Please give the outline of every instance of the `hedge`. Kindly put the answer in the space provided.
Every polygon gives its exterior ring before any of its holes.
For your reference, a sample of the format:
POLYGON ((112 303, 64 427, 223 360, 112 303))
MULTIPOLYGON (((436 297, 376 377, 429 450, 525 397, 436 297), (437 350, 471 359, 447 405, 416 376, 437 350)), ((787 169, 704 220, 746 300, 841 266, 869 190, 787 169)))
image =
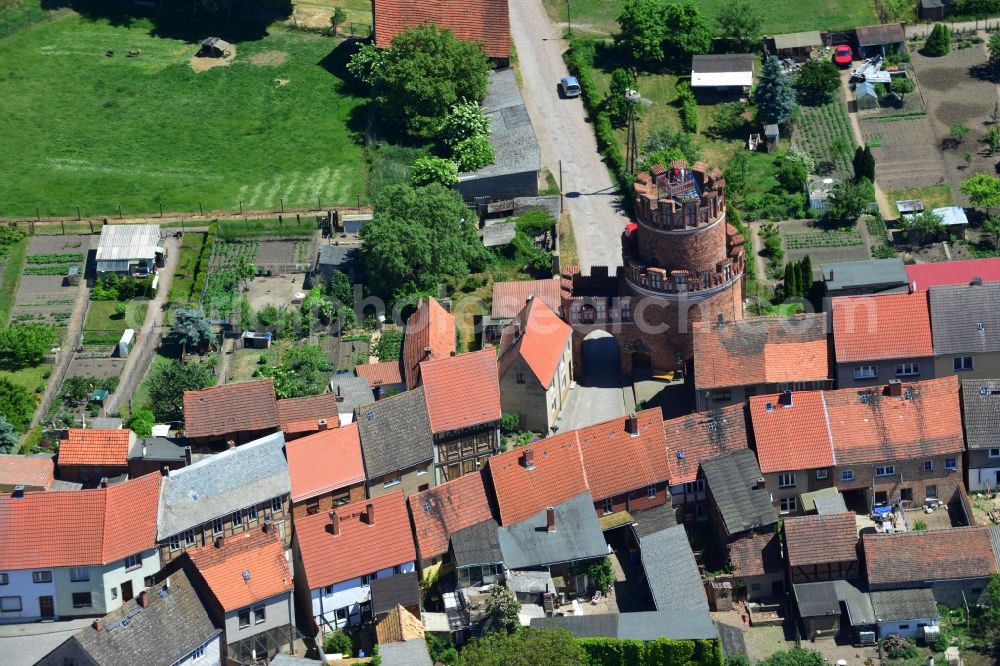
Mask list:
POLYGON ((653 641, 645 641, 628 639, 624 640, 608 638, 580 638, 580 643, 586 652, 592 666, 629 666, 635 664, 654 664, 658 666, 720 666, 722 662, 722 653, 718 640, 672 640, 663 638, 653 641))

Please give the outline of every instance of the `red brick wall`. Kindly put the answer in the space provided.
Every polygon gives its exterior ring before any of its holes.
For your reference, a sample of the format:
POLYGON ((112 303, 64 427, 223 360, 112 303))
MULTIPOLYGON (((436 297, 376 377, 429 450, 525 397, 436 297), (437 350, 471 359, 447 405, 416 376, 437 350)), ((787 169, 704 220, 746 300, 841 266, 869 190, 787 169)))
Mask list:
MULTIPOLYGON (((344 489, 338 489, 320 496, 319 495, 318 502, 319 507, 317 513, 324 512, 328 512, 334 509, 333 502, 335 496, 339 497, 344 493, 344 489)), ((292 504, 292 513, 293 521, 308 515, 308 506, 311 500, 303 500, 292 504)), ((365 499, 365 493, 364 484, 363 482, 347 488, 350 498, 350 503, 359 502, 365 499)))
POLYGON ((722 219, 706 227, 683 232, 679 231, 660 231, 643 225, 637 230, 639 255, 645 263, 669 270, 684 269, 694 271, 708 269, 714 270, 715 264, 726 259, 727 253, 725 215, 722 219))

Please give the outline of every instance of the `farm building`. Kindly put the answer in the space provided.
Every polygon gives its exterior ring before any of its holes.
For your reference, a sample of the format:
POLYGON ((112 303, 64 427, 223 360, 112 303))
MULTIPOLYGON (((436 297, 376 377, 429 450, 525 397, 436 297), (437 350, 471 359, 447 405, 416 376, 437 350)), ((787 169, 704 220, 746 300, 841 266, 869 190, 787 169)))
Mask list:
POLYGON ((940 217, 946 233, 961 238, 965 238, 965 233, 969 223, 965 212, 963 208, 959 206, 951 206, 932 209, 932 212, 940 217))
POLYGON ((319 250, 314 270, 314 274, 322 276, 325 281, 329 281, 336 270, 348 275, 352 282, 356 281, 358 274, 360 252, 358 248, 335 245, 324 245, 319 250))
POLYGON ((859 47, 859 54, 861 58, 868 58, 878 55, 884 55, 900 51, 903 47, 906 37, 902 23, 892 23, 855 28, 859 47))
POLYGON ((375 44, 379 49, 388 48, 394 37, 407 28, 427 23, 451 30, 458 39, 465 41, 475 41, 482 44, 486 55, 499 66, 506 66, 509 60, 511 42, 508 4, 507 0, 426 0, 422 2, 412 2, 405 0, 376 0, 373 4, 373 16, 375 44))
POLYGON ((919 11, 920 18, 929 21, 933 21, 942 19, 954 13, 957 4, 956 0, 921 0, 919 11))
POLYGON ((885 292, 905 291, 908 283, 908 276, 901 258, 890 258, 847 262, 822 263, 821 270, 828 297, 873 294, 885 292))
POLYGON ((856 96, 856 104, 858 110, 870 110, 878 108, 878 95, 873 83, 868 80, 857 85, 855 90, 856 96))
POLYGON ((159 225, 155 224, 145 225, 107 225, 103 226, 96 254, 96 269, 98 274, 105 273, 132 274, 153 273, 158 266, 162 266, 165 252, 159 225))
POLYGON ((753 81, 753 64, 754 56, 750 54, 717 54, 713 55, 696 55, 692 57, 691 85, 696 94, 707 97, 738 97, 748 94, 753 81))
POLYGON ((199 57, 212 57, 221 58, 227 55, 231 47, 229 43, 217 37, 209 37, 202 41, 200 50, 197 55, 199 57))
POLYGON ((810 58, 813 51, 823 45, 822 37, 818 31, 808 31, 804 32, 792 33, 764 37, 764 48, 767 53, 783 58, 793 58, 797 60, 806 60, 810 58))

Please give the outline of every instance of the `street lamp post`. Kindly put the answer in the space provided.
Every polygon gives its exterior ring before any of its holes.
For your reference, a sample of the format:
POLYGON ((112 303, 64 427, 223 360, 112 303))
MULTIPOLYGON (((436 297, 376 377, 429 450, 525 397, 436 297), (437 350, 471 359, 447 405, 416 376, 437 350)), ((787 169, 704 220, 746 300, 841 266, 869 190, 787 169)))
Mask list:
POLYGON ((627 140, 626 169, 629 174, 634 174, 637 155, 637 141, 635 121, 635 104, 641 99, 638 90, 628 89, 624 95, 628 104, 627 127, 628 136, 627 140))
POLYGON ((569 37, 572 37, 572 30, 571 17, 570 10, 571 0, 566 0, 567 14, 568 33, 569 37))

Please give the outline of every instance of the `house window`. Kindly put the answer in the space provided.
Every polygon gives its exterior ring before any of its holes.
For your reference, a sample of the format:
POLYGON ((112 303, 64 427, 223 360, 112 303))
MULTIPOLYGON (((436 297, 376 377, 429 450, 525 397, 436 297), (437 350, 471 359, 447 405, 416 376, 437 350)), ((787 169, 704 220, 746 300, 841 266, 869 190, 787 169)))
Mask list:
POLYGON ((925 498, 933 499, 937 498, 937 485, 927 485, 925 488, 925 498))
POLYGON ((52 583, 52 571, 34 571, 32 574, 32 578, 34 583, 52 583))
POLYGON ((613 498, 608 498, 603 500, 602 505, 602 510, 604 514, 609 514, 614 512, 613 498))
POLYGON ((875 477, 881 477, 890 476, 894 475, 894 466, 891 465, 887 466, 877 466, 875 469, 875 477))
MULTIPOLYGON (((350 492, 346 492, 342 494, 333 498, 333 506, 338 507, 350 503, 350 492)), ((426 475, 426 469, 422 473, 426 475)), ((419 471, 418 475, 422 474, 419 471)))
POLYGON ((118 597, 118 588, 116 587, 112 587, 111 589, 110 587, 111 594, 111 598, 113 599, 117 599, 118 597))
POLYGON ((651 485, 647 487, 647 499, 655 499, 657 495, 657 490, 655 485, 651 485))
POLYGON ((925 472, 929 472, 933 471, 933 462, 932 460, 928 460, 923 462, 923 471, 925 472))
POLYGON ((248 628, 250 625, 250 609, 239 610, 238 616, 240 629, 248 628))
POLYGON ((313 515, 319 512, 319 498, 315 498, 307 501, 306 505, 306 509, 307 515, 313 515))
POLYGON ((796 511, 796 499, 792 497, 780 499, 780 513, 788 513, 796 511))
POLYGON ((205 654, 205 645, 199 647, 191 653, 190 658, 194 660, 203 658, 205 654))
POLYGON ((168 542, 170 551, 176 551, 180 549, 180 535, 175 535, 170 537, 168 542))
POLYGON ((856 366, 853 371, 854 379, 869 379, 877 377, 877 365, 864 365, 862 366, 856 366))
POLYGON ((828 478, 828 470, 824 469, 816 470, 816 478, 819 480, 824 480, 828 478))
POLYGON ((9 578, 7 573, 0 573, 0 585, 7 585, 9 582, 9 578))
POLYGON ((914 376, 919 375, 919 363, 901 363, 895 365, 895 372, 896 376, 914 376))
POLYGON ((515 380, 517 384, 525 384, 525 380, 524 373, 522 372, 515 372, 515 380))
POLYGON ((956 458, 946 458, 944 466, 946 470, 951 470, 953 471, 957 469, 957 463, 956 458))
POLYGON ((910 627, 910 625, 908 624, 900 624, 899 627, 900 630, 908 630, 910 627))
POLYGON ((393 568, 393 575, 398 575, 402 574, 402 565, 395 565, 393 568))
POLYGON ((265 610, 265 606, 260 605, 253 608, 254 615, 254 623, 259 624, 265 622, 266 616, 265 610))
POLYGON ((688 482, 684 484, 684 492, 687 494, 693 494, 704 490, 704 481, 702 480, 692 482, 688 482))
POLYGON ((336 617, 337 621, 342 621, 347 619, 348 613, 348 608, 344 607, 336 610, 336 617))
POLYGON ((0 597, 0 612, 20 612, 22 609, 21 600, 21 596, 6 596, 4 597, 0 597))
POLYGON ((189 547, 193 547, 196 543, 195 538, 195 534, 193 529, 190 529, 183 533, 185 546, 189 547))
POLYGON ((82 582, 90 580, 90 573, 89 568, 83 567, 75 567, 70 569, 70 578, 71 582, 82 582))
POLYGON ((712 402, 730 402, 732 398, 731 389, 722 389, 720 390, 714 390, 712 393, 712 402))
POLYGON ((761 584, 759 583, 752 583, 751 586, 751 591, 755 592, 759 592, 761 589, 761 584))
POLYGON ((79 592, 72 594, 72 603, 74 608, 87 608, 92 606, 92 596, 90 592, 79 592))
POLYGON ((991 458, 995 458, 1000 457, 1000 448, 990 448, 988 453, 988 457, 991 458))
POLYGON ((246 509, 247 518, 248 522, 257 522, 257 505, 252 505, 246 509))
POLYGON ((271 511, 274 513, 278 513, 282 512, 283 508, 283 503, 281 497, 276 497, 271 499, 271 511))
POLYGON ((795 487, 795 478, 794 473, 780 473, 778 477, 779 488, 791 488, 795 487))
POLYGON ((973 368, 973 361, 971 356, 957 356, 953 358, 953 366, 955 371, 971 371, 973 368))
POLYGON ((125 566, 126 570, 132 570, 141 567, 142 563, 142 554, 138 552, 138 554, 127 556, 125 560, 125 566))
POLYGON ((333 586, 326 586, 324 589, 324 595, 328 596, 333 594, 333 586))
POLYGON ((377 574, 370 574, 362 576, 362 586, 366 586, 370 585, 372 579, 377 578, 377 574))
POLYGON ((241 511, 236 511, 232 513, 232 522, 234 529, 242 526, 243 522, 243 517, 241 511))
POLYGON ((854 474, 853 470, 842 470, 842 481, 845 482, 854 481, 854 474))
POLYGON ((213 520, 212 526, 213 534, 218 535, 223 534, 224 530, 224 520, 221 518, 217 518, 213 520))

